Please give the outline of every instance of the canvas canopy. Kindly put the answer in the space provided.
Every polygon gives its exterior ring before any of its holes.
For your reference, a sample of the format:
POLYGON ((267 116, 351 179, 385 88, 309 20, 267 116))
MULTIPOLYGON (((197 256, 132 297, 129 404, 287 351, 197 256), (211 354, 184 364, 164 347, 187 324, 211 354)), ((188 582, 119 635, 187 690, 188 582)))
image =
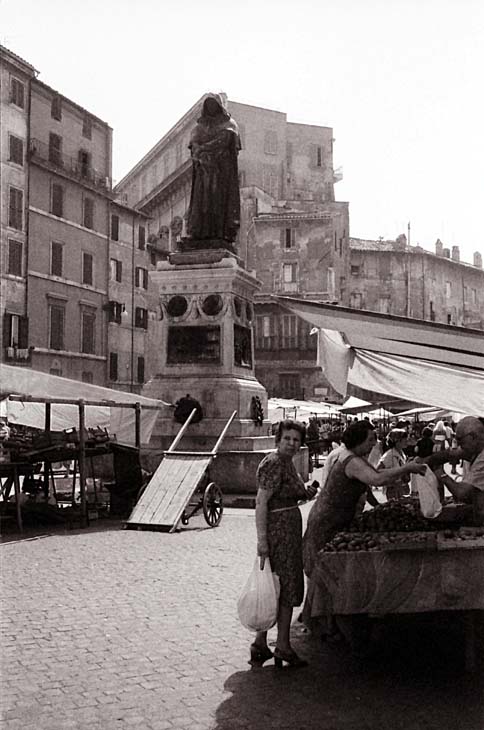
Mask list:
POLYGON ((292 312, 318 328, 318 351, 319 363, 332 386, 346 396, 348 383, 366 390, 466 414, 480 416, 484 415, 484 335, 480 331, 436 323, 352 309, 289 297, 278 297, 279 302, 292 312))
POLYGON ((304 401, 293 399, 272 398, 268 400, 268 417, 272 424, 287 418, 294 418, 300 420, 305 420, 313 415, 324 418, 339 415, 339 406, 328 403, 312 401, 304 401))
POLYGON ((135 444, 135 411, 133 407, 120 407, 115 404, 141 404, 141 416, 140 431, 141 443, 148 443, 160 409, 170 405, 161 401, 134 394, 85 383, 29 369, 0 364, 0 387, 1 413, 12 423, 17 423, 43 429, 45 425, 45 407, 43 403, 13 400, 8 396, 18 396, 44 399, 48 401, 58 399, 74 401, 72 404, 51 404, 51 428, 54 432, 79 426, 79 411, 75 402, 82 398, 86 406, 85 411, 86 427, 103 427, 121 443, 135 444))

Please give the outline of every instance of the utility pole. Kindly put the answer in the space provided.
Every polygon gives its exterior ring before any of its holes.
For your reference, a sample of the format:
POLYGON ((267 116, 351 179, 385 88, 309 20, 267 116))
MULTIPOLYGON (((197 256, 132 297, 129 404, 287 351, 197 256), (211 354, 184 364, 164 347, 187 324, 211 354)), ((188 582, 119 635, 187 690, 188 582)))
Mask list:
POLYGON ((410 290, 411 286, 410 257, 410 247, 411 225, 408 221, 407 232, 407 249, 406 254, 407 264, 406 268, 407 282, 407 297, 406 316, 410 318, 410 290))

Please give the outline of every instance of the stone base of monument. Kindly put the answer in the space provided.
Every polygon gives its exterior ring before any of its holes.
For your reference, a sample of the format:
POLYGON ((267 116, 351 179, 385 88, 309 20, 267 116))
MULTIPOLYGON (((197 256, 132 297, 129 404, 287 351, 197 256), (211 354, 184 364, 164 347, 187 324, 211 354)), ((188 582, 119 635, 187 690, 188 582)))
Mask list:
MULTIPOLYGON (((255 377, 253 355, 254 294, 261 284, 241 266, 237 257, 226 249, 213 247, 207 250, 194 249, 170 254, 168 261, 160 262, 156 271, 149 274, 160 291, 161 336, 158 374, 144 386, 142 394, 173 404, 188 394, 197 400, 203 408, 203 420, 190 425, 176 449, 182 451, 210 452, 234 410, 238 412, 216 456, 210 466, 210 478, 218 483, 226 495, 255 494, 255 472, 262 458, 274 448, 271 423, 267 418, 267 392, 255 377)), ((162 410, 156 424, 149 448, 150 471, 155 468, 181 428, 181 424, 174 419, 174 408, 162 410)), ((297 464, 302 477, 308 479, 308 456, 305 448, 299 453, 297 464)))

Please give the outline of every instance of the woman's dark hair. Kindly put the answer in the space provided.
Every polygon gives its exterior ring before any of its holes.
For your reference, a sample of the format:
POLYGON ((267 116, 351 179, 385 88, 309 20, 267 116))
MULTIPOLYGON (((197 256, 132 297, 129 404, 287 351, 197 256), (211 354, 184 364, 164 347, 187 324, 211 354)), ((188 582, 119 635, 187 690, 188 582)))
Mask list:
POLYGON ((354 422, 347 427, 343 433, 341 439, 344 445, 349 449, 353 449, 363 443, 366 439, 369 432, 375 430, 374 426, 368 421, 362 420, 354 422))
POLYGON ((277 445, 280 442, 283 432, 290 430, 295 430, 299 432, 301 436, 301 443, 302 447, 305 443, 306 435, 306 428, 303 424, 298 421, 288 419, 280 422, 277 429, 275 436, 275 441, 277 445))
POLYGON ((422 437, 427 438, 431 438, 432 436, 432 429, 428 427, 424 427, 422 431, 422 437))

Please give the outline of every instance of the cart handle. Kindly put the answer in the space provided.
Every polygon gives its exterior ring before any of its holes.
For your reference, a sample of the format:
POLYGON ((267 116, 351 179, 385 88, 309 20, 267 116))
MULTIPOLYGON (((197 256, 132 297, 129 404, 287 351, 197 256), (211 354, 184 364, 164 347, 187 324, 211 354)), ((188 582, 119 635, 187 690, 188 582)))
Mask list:
POLYGON ((236 409, 232 414, 225 426, 216 443, 211 453, 212 456, 215 456, 229 428, 237 413, 236 409))
POLYGON ((186 429, 190 423, 196 412, 196 409, 194 408, 187 419, 182 426, 182 427, 166 453, 172 452, 180 441, 186 429))

